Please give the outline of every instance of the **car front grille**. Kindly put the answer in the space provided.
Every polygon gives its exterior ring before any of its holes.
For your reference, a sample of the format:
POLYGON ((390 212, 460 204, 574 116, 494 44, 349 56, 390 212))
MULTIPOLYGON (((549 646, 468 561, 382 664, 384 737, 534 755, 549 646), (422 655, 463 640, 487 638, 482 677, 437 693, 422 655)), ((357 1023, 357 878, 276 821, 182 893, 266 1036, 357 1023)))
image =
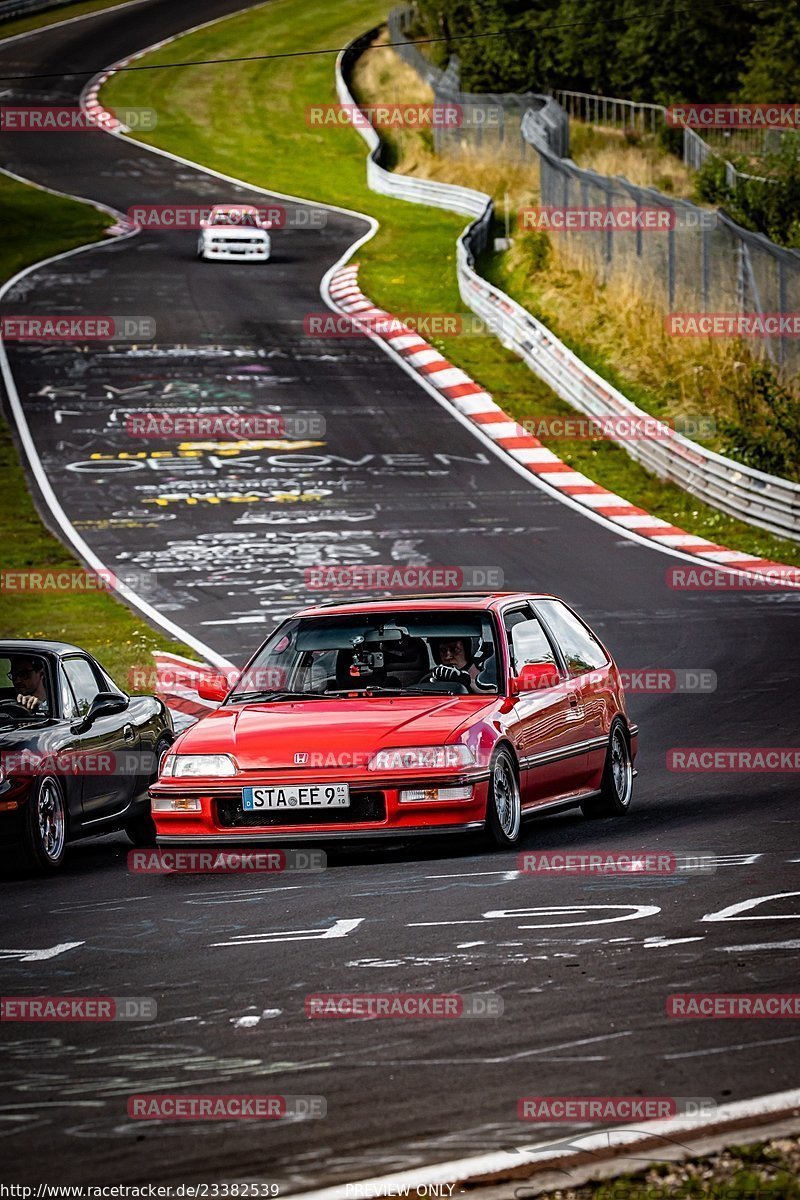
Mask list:
POLYGON ((275 826, 329 825, 359 823, 380 823, 386 820, 386 803, 384 792, 352 792, 350 796, 350 807, 344 808, 297 811, 255 812, 243 810, 240 797, 220 799, 215 802, 218 825, 225 828, 264 828, 275 826))
POLYGON ((237 249, 245 247, 265 247, 265 243, 263 239, 257 238, 231 239, 219 238, 214 238, 211 244, 218 247, 228 249, 237 249))

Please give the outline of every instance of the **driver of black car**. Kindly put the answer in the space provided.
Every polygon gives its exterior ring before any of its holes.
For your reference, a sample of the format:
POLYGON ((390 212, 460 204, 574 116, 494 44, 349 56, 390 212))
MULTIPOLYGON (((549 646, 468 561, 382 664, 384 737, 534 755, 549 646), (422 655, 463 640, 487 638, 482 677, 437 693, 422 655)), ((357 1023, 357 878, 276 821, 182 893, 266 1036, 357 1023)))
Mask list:
POLYGON ((430 644, 437 665, 430 674, 431 679, 461 684, 471 692, 479 692, 476 682, 480 669, 472 657, 469 640, 461 637, 431 639, 430 644))
POLYGON ((49 711, 48 695, 45 680, 45 667, 41 659, 26 656, 17 656, 11 660, 8 677, 16 691, 15 701, 36 715, 48 715, 49 711))

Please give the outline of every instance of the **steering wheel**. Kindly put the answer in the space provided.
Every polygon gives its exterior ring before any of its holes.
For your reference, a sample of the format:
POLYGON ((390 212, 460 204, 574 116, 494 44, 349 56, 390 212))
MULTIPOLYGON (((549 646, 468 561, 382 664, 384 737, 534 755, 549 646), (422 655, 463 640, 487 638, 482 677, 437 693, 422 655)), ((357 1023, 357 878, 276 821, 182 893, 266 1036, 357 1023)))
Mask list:
POLYGON ((20 715, 28 717, 33 717, 42 714, 37 714, 36 710, 31 710, 24 705, 12 699, 0 700, 0 710, 8 710, 12 712, 12 715, 20 715))
MULTIPOLYGON (((437 668, 433 668, 417 681, 417 686, 429 682, 436 682, 468 688, 468 684, 461 678, 444 679, 436 675, 437 668)), ((467 675, 467 672, 458 672, 462 675, 467 675)))

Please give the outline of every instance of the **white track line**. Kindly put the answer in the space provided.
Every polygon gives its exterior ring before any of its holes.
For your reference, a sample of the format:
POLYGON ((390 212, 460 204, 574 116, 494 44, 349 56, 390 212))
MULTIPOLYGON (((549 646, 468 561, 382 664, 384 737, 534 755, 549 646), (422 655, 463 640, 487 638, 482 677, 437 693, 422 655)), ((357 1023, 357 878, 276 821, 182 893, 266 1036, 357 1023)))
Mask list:
MULTIPOLYGON (((3 339, 0 333, 0 373, 5 384, 12 416, 33 477, 50 512, 68 544, 89 568, 98 572, 110 572, 109 568, 87 544, 70 521, 52 487, 45 471, 29 427, 10 366, 3 339)), ((228 660, 178 625, 162 615, 132 589, 116 579, 115 573, 110 571, 115 581, 114 591, 149 620, 171 636, 184 642, 217 666, 226 667, 231 665, 228 660)), ((0 301, 25 276, 42 268, 92 249, 105 248, 114 244, 108 241, 90 243, 56 254, 24 268, 0 286, 0 301)), ((119 236, 125 238, 136 236, 136 230, 119 236)))

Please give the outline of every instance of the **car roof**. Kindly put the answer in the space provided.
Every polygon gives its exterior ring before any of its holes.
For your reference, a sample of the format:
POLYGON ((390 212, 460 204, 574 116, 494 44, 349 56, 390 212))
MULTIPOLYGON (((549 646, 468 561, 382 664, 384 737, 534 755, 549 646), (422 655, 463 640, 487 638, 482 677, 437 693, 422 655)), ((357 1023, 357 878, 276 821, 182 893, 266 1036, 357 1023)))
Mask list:
POLYGON ((293 616, 308 616, 364 614, 389 608, 399 612, 422 611, 440 611, 472 609, 478 611, 494 609, 510 601, 520 601, 553 598, 550 593, 507 592, 489 591, 485 592, 460 592, 421 594, 385 598, 377 597, 360 600, 325 601, 313 606, 308 606, 296 611, 293 616))
POLYGON ((33 653, 47 653, 60 655, 67 653, 74 653, 87 654, 88 652, 74 645, 58 641, 53 641, 30 639, 1 639, 0 644, 0 652, 9 651, 14 654, 33 653))
POLYGON ((212 206, 211 212, 228 212, 232 211, 243 212, 258 212, 256 206, 244 203, 240 204, 234 203, 225 203, 212 206))

